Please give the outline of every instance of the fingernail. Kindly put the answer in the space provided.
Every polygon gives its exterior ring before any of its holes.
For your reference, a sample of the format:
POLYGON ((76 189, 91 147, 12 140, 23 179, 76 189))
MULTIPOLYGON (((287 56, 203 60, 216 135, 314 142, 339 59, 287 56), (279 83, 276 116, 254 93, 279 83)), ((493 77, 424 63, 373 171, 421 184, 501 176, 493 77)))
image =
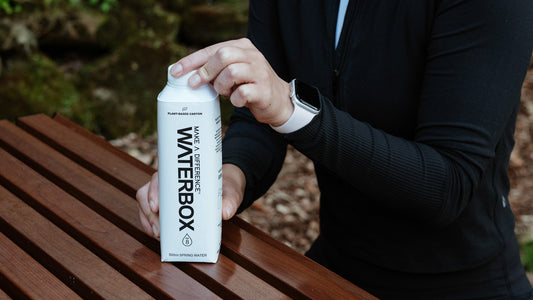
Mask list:
POLYGON ((155 211, 155 205, 154 201, 149 201, 149 205, 152 211, 155 211))
POLYGON ((189 80, 189 85, 193 88, 194 88, 200 83, 201 79, 199 75, 198 74, 194 74, 196 75, 191 76, 189 80))
POLYGON ((224 219, 229 219, 231 215, 231 211, 232 212, 230 207, 225 207, 224 212, 225 210, 225 214, 224 219))
POLYGON ((180 76, 183 69, 182 65, 178 63, 177 63, 172 66, 170 71, 171 75, 175 77, 179 77, 180 76))
POLYGON ((159 231, 156 225, 154 224, 152 224, 152 229, 155 237, 159 236, 159 231))

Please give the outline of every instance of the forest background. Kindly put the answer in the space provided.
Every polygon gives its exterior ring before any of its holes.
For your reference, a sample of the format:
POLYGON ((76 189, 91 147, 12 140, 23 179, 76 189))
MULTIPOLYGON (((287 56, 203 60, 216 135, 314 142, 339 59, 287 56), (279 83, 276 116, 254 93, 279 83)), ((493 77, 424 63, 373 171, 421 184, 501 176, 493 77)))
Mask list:
MULTIPOLYGON (((221 41, 246 36, 248 0, 66 0, 0 0, 0 118, 13 120, 17 117, 37 113, 53 114, 59 113, 101 136, 144 162, 157 168, 156 96, 166 83, 166 67, 196 49, 221 41)), ((318 218, 319 194, 312 162, 290 146, 284 166, 274 186, 248 210, 240 216, 301 253, 306 251, 319 232, 318 218)), ((533 58, 522 89, 522 102, 516 126, 516 143, 510 162, 511 191, 509 199, 516 218, 516 231, 520 241, 522 261, 529 272, 533 270, 533 58)), ((222 114, 226 125, 232 108, 226 101, 222 101, 222 114)))

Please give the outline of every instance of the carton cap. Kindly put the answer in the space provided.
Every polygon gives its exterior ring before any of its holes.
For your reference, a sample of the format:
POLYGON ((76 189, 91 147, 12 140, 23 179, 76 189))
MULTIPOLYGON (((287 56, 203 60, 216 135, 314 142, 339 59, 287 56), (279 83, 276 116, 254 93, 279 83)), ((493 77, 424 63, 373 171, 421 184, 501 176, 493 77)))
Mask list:
POLYGON ((167 77, 168 84, 175 86, 188 86, 188 79, 198 70, 194 70, 177 78, 171 75, 170 71, 172 66, 171 64, 168 68, 167 77))
POLYGON ((169 66, 167 72, 167 84, 163 90, 159 94, 157 98, 158 101, 169 102, 185 102, 189 101, 202 102, 211 101, 218 99, 218 95, 213 86, 208 83, 194 89, 188 85, 188 80, 196 71, 196 69, 178 78, 173 77, 170 73, 171 66, 169 66))

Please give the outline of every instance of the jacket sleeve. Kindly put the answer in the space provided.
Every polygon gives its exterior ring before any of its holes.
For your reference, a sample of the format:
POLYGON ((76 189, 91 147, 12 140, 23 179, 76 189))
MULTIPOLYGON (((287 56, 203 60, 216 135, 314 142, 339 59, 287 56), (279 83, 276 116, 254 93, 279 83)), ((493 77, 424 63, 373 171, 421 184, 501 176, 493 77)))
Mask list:
MULTIPOLYGON (((236 165, 244 172, 246 179, 246 186, 243 204, 239 207, 238 213, 251 205, 254 201, 265 193, 275 180, 282 166, 285 157, 287 142, 283 137, 273 131, 268 125, 257 122, 254 117, 247 108, 234 108, 232 115, 230 125, 223 140, 223 163, 230 163, 236 165)), ((250 1, 248 29, 248 37, 267 59, 280 78, 287 74, 285 68, 284 57, 281 52, 282 47, 276 42, 281 42, 279 36, 279 26, 277 20, 277 6, 275 1, 250 1)))
POLYGON ((440 1, 436 8, 433 26, 428 44, 423 85, 419 101, 416 132, 412 140, 396 137, 355 119, 348 114, 335 108, 328 99, 322 98, 322 111, 310 124, 296 132, 286 135, 288 141, 318 164, 363 193, 369 195, 383 207, 409 212, 407 217, 414 217, 439 225, 446 225, 458 217, 471 199, 489 166, 497 160, 507 165, 509 153, 497 153, 505 138, 511 140, 517 111, 519 107, 520 91, 531 55, 533 32, 533 1, 499 1, 485 0, 480 1, 440 1))

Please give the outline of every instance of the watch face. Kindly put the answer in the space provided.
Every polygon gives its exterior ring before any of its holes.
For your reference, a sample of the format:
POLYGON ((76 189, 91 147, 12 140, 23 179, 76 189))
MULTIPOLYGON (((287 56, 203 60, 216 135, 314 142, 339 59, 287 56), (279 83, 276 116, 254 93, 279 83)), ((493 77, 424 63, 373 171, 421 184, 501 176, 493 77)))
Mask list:
POLYGON ((318 112, 320 109, 320 102, 318 90, 314 87, 307 84, 299 80, 294 80, 294 87, 296 96, 299 100, 303 104, 307 106, 311 109, 318 112))

